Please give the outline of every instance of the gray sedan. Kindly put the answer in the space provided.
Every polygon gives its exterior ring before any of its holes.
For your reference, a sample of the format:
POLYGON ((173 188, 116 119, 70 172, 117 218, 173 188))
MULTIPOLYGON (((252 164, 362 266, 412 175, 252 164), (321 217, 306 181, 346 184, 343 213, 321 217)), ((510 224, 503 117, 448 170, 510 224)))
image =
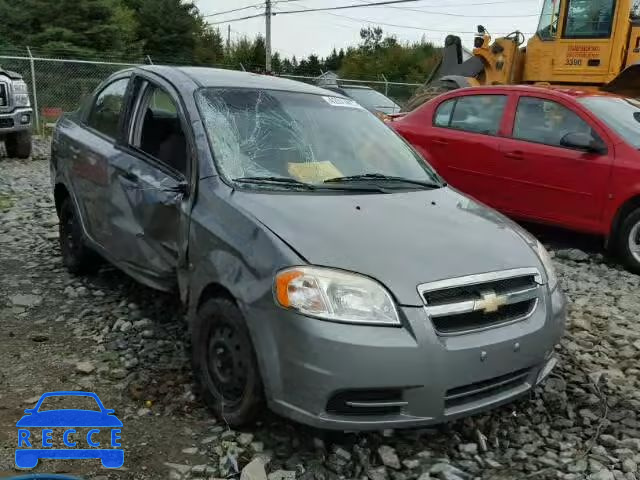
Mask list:
POLYGON ((547 252, 535 239, 510 221, 450 188, 399 136, 353 100, 315 87, 283 79, 214 69, 151 66, 121 71, 104 82, 84 107, 60 119, 53 136, 51 167, 64 265, 73 273, 91 273, 104 258, 143 284, 163 291, 176 291, 187 307, 195 372, 205 402, 233 427, 252 421, 264 405, 287 417, 322 428, 353 430, 422 426, 446 421, 509 402, 545 379, 555 364, 554 347, 564 331, 565 303, 547 252))

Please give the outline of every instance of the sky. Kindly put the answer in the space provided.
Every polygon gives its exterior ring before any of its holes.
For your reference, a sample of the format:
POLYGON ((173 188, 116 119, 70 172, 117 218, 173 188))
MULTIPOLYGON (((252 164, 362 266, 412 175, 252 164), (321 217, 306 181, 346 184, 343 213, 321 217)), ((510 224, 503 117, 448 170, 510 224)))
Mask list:
MULTIPOLYGON (((272 18, 272 50, 284 56, 305 57, 313 53, 323 58, 334 48, 343 48, 359 43, 359 30, 364 25, 380 25, 386 34, 393 34, 401 41, 418 41, 422 38, 441 46, 448 32, 459 35, 466 47, 473 48, 473 34, 478 24, 482 24, 493 34, 504 34, 517 30, 528 33, 536 30, 541 5, 541 0, 417 0, 419 1, 384 6, 364 7, 324 12, 312 12, 276 16, 272 18)), ((264 12, 264 0, 194 0, 203 16, 245 7, 252 7, 237 12, 205 17, 210 23, 219 22, 264 12)), ((274 12, 279 12, 378 2, 384 0, 272 0, 274 12)), ((227 25, 231 25, 231 38, 236 39, 246 36, 252 37, 265 31, 265 19, 263 15, 254 19, 216 24, 227 38, 227 25)))

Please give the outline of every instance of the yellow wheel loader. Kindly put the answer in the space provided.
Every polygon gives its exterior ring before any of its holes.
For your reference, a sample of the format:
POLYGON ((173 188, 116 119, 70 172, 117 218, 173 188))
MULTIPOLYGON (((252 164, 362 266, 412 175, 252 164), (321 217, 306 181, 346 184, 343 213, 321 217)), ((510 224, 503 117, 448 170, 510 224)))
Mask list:
POLYGON ((490 33, 482 26, 478 26, 478 32, 474 40, 473 56, 463 63, 460 37, 451 35, 446 38, 442 59, 423 87, 418 90, 405 106, 406 111, 412 110, 429 99, 445 91, 468 86, 522 84, 565 86, 569 88, 598 89, 633 97, 640 97, 640 1, 632 5, 632 0, 544 0, 537 30, 524 47, 525 37, 519 30, 492 42, 490 33))

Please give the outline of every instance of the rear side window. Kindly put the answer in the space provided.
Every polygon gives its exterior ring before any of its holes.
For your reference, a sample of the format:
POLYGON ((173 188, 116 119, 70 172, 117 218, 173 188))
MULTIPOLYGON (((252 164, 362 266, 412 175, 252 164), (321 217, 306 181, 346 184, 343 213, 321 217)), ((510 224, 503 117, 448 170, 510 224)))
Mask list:
POLYGON ((93 103, 87 120, 87 124, 94 129, 113 139, 117 136, 120 117, 123 108, 125 95, 129 81, 129 78, 125 78, 113 82, 107 86, 98 94, 93 103))
POLYGON ((436 112, 434 120, 435 125, 469 132, 493 135, 498 133, 508 98, 504 95, 469 95, 450 100, 441 104, 436 112))
POLYGON ((586 122, 573 112, 567 108, 554 101, 530 97, 523 97, 519 99, 513 132, 513 138, 560 147, 562 138, 569 133, 586 133, 597 139, 597 135, 586 122))

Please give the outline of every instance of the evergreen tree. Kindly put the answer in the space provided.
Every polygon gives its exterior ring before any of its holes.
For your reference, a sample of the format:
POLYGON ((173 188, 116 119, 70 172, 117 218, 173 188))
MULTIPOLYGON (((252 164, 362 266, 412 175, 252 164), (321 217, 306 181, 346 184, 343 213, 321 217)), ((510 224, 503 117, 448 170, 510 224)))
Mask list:
POLYGON ((203 24, 199 18, 196 6, 192 3, 179 0, 123 0, 134 12, 138 24, 137 39, 143 43, 143 53, 158 62, 181 63, 192 63, 197 60, 195 53, 198 40, 203 30, 203 24))

